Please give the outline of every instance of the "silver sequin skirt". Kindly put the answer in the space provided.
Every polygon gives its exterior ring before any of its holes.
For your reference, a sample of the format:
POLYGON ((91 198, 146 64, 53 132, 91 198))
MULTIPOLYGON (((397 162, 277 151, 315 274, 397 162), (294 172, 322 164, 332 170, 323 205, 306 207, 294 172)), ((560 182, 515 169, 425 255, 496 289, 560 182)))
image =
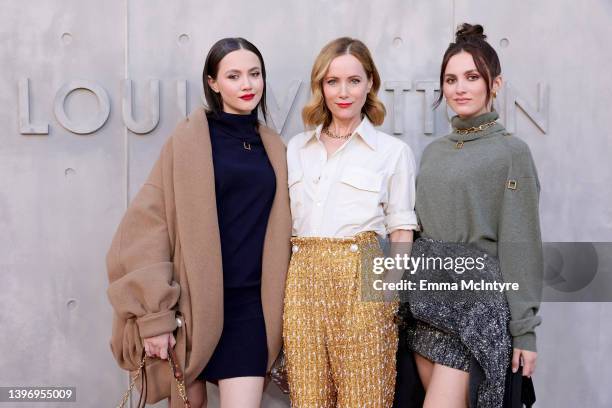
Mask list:
MULTIPOLYGON (((473 399, 479 408, 502 408, 504 402, 506 375, 512 355, 512 339, 508 330, 510 315, 506 294, 500 291, 481 291, 465 290, 441 291, 405 291, 400 310, 401 326, 408 338, 408 347, 437 363, 470 372, 470 384, 477 392, 473 399)), ((483 268, 466 271, 461 274, 446 270, 441 266, 422 268, 403 276, 413 279, 424 279, 430 282, 453 283, 459 287, 466 281, 502 282, 503 278, 498 259, 479 249, 466 244, 442 242, 426 238, 419 238, 413 244, 412 253, 428 258, 463 257, 483 260, 483 268)))
POLYGON ((471 356, 467 348, 457 335, 442 331, 426 323, 419 320, 414 319, 406 326, 406 340, 408 348, 412 350, 433 362, 449 367, 468 372, 469 370, 471 356))

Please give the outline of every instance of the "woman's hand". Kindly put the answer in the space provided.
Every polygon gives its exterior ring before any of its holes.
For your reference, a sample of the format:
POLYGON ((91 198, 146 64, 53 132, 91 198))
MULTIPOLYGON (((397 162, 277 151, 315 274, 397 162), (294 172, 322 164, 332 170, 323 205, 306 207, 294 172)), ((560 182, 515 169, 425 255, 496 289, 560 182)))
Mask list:
POLYGON ((174 347, 176 343, 175 339, 172 333, 170 332, 156 336, 143 339, 145 350, 146 355, 150 357, 157 357, 163 359, 168 359, 168 347, 174 347))
POLYGON ((536 352, 514 348, 513 350, 512 365, 512 370, 515 374, 517 372, 520 364, 522 361, 523 370, 522 375, 527 377, 531 377, 535 370, 537 356, 537 352, 536 352))

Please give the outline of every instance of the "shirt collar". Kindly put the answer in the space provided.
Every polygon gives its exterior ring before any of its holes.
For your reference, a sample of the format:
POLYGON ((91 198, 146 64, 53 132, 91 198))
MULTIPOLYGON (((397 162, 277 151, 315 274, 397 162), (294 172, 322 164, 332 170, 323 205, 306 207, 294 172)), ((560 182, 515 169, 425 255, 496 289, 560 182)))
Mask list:
MULTIPOLYGON (((373 125, 367 117, 366 115, 352 134, 359 136, 362 141, 373 150, 376 150, 377 144, 377 131, 373 125)), ((323 127, 322 123, 316 127, 304 141, 304 147, 311 141, 315 139, 320 140, 320 135, 323 127)))

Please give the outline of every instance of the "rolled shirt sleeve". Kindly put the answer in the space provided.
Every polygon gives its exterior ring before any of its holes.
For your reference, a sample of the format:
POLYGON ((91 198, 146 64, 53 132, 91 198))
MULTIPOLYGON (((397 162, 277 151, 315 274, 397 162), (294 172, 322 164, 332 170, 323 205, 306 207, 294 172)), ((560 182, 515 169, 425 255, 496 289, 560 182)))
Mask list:
POLYGON ((403 145, 396 160, 393 171, 388 180, 388 199, 383 205, 385 217, 385 225, 388 233, 398 230, 418 230, 418 223, 415 209, 415 175, 416 171, 415 160, 412 152, 407 145, 403 145))

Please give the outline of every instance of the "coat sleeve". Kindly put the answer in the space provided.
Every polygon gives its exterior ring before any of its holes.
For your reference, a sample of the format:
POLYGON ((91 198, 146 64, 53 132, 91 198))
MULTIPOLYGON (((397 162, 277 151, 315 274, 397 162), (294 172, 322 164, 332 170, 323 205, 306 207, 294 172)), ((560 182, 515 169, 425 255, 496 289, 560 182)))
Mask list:
POLYGON ((174 308, 179 298, 180 288, 177 282, 173 281, 173 271, 171 241, 169 237, 165 207, 162 177, 163 161, 167 159, 167 146, 162 150, 162 154, 154 166, 147 180, 129 206, 116 232, 107 256, 107 267, 109 282, 107 293, 116 314, 122 320, 135 319, 141 339, 173 331, 177 325, 174 308))
POLYGON ((510 332, 513 338, 513 347, 532 351, 536 351, 536 341, 535 328, 541 323, 541 319, 537 314, 539 310, 543 278, 543 258, 539 216, 539 198, 540 186, 535 166, 528 147, 522 144, 512 146, 512 162, 504 194, 499 229, 499 260, 504 282, 519 283, 519 290, 506 292, 511 315, 510 332))

